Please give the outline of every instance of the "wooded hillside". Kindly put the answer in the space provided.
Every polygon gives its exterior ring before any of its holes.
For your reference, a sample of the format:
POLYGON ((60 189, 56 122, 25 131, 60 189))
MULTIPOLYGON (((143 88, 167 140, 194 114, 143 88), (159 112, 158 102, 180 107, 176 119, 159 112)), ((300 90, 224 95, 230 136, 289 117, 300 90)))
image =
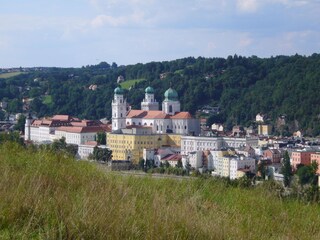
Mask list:
POLYGON ((319 119, 320 109, 320 54, 314 54, 308 57, 296 55, 292 56, 280 56, 269 58, 230 56, 226 59, 222 58, 195 58, 191 57, 170 61, 120 66, 114 63, 110 65, 105 62, 92 66, 87 66, 80 68, 43 68, 39 70, 30 70, 28 73, 0 80, 0 100, 6 100, 9 104, 7 110, 11 112, 22 112, 22 97, 34 98, 29 108, 40 116, 62 113, 69 114, 83 118, 94 119, 106 117, 110 119, 111 113, 110 106, 114 89, 117 85, 117 79, 120 74, 126 80, 140 79, 126 93, 127 100, 135 108, 139 108, 144 95, 144 90, 149 84, 156 90, 155 96, 160 103, 163 99, 163 94, 170 85, 177 90, 183 109, 194 114, 205 105, 215 106, 221 108, 220 115, 211 117, 215 121, 225 122, 228 128, 235 124, 251 125, 257 113, 267 114, 270 122, 277 126, 277 120, 280 115, 286 116, 286 125, 282 127, 284 132, 290 132, 301 129, 310 135, 318 135, 320 131, 320 123, 319 119), (88 89, 92 85, 97 85, 97 90, 88 89))

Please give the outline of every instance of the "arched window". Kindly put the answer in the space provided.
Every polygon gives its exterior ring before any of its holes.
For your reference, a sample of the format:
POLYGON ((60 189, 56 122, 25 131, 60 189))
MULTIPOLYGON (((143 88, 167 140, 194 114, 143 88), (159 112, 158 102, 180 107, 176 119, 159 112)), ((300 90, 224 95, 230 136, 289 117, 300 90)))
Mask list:
POLYGON ((169 113, 172 113, 173 111, 172 105, 169 105, 169 113))

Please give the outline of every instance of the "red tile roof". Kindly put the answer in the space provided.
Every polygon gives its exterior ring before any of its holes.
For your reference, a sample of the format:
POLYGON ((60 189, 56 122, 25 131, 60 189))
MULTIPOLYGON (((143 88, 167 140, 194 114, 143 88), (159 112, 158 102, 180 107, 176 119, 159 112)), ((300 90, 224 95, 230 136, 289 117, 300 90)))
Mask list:
POLYGON ((93 146, 97 146, 98 145, 97 141, 89 141, 87 142, 83 145, 93 146))
POLYGON ((177 161, 182 159, 182 156, 179 154, 170 154, 165 157, 160 160, 169 161, 177 161))
POLYGON ((89 126, 85 127, 73 126, 62 126, 57 128, 57 131, 63 131, 73 133, 89 133, 100 132, 104 132, 104 129, 102 127, 98 126, 89 126))
POLYGON ((127 113, 127 118, 135 118, 154 119, 191 119, 192 117, 189 112, 181 112, 174 114, 176 115, 171 116, 162 112, 163 111, 157 111, 153 110, 149 111, 141 110, 130 110, 128 114, 127 113))
POLYGON ((69 115, 56 115, 52 117, 52 120, 69 121, 71 120, 71 116, 69 115))
POLYGON ((191 119, 192 117, 190 113, 188 112, 180 112, 178 113, 174 114, 176 115, 171 116, 172 119, 191 119))

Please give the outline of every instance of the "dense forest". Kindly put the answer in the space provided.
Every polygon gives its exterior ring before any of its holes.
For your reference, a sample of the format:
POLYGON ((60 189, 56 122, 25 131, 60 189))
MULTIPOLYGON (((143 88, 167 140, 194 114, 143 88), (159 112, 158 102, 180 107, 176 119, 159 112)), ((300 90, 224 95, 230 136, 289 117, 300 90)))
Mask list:
MULTIPOLYGON (((163 94, 170 85, 177 90, 182 106, 182 110, 189 111, 194 114, 200 109, 205 106, 219 107, 219 114, 205 116, 212 122, 223 122, 229 129, 232 125, 239 124, 246 126, 252 125, 257 113, 267 114, 269 120, 275 127, 275 131, 283 130, 288 133, 300 129, 310 136, 320 135, 320 54, 314 54, 308 57, 299 55, 289 56, 279 56, 268 58, 232 56, 226 58, 196 58, 190 57, 172 61, 156 62, 123 66, 119 66, 115 63, 110 64, 103 62, 97 65, 85 66, 81 68, 44 68, 30 69, 22 74, 8 78, 0 78, 0 100, 8 103, 7 112, 17 113, 23 111, 22 101, 25 98, 31 98, 29 109, 24 109, 24 111, 33 111, 39 117, 57 114, 70 114, 77 117, 90 119, 111 118, 111 103, 118 76, 122 75, 126 81, 139 79, 130 88, 126 89, 126 98, 133 108, 139 108, 144 95, 144 89, 149 85, 155 89, 155 96, 160 103, 163 99, 163 94), (278 120, 280 116, 286 121, 280 126, 278 120), (88 89, 92 85, 97 85, 97 90, 88 89)), ((4 113, 0 113, 0 117, 4 118, 4 113)))

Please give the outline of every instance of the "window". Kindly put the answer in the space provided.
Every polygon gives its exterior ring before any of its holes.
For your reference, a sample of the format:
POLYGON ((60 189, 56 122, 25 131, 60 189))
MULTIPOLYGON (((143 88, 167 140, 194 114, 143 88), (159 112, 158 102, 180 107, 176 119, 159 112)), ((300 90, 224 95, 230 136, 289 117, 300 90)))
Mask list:
POLYGON ((172 113, 173 111, 172 105, 169 105, 169 113, 172 113))

